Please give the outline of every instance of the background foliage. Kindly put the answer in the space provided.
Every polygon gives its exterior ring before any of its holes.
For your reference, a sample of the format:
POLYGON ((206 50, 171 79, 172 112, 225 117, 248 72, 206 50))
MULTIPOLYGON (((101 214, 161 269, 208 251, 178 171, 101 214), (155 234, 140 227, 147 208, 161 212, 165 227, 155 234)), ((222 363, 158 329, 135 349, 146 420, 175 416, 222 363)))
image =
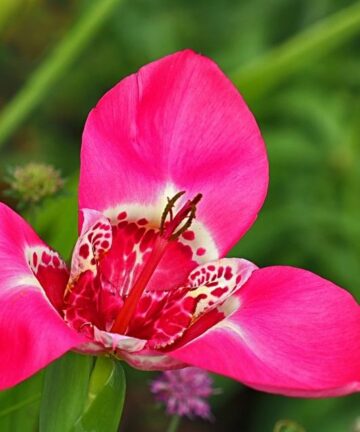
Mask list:
MULTIPOLYGON (((152 0, 102 0, 2 0, 0 11, 0 139, 1 148, 0 169, 3 175, 8 167, 31 161, 51 162, 67 177, 66 192, 62 197, 47 201, 36 211, 26 215, 50 244, 68 257, 76 235, 76 189, 82 128, 87 114, 102 94, 120 79, 149 61, 185 47, 190 47, 216 60, 239 87, 256 116, 268 147, 271 170, 270 192, 262 212, 253 228, 230 254, 245 257, 261 265, 288 264, 310 269, 349 289, 360 301, 360 226, 358 221, 360 213, 360 98, 360 3, 344 0, 197 0, 152 0)), ((201 422, 183 423, 183 431, 224 431, 261 432, 272 431, 277 419, 289 418, 301 423, 308 432, 353 432, 356 419, 360 414, 360 397, 355 395, 337 399, 313 400, 293 399, 259 393, 226 379, 216 378, 216 385, 223 388, 223 394, 212 399, 216 422, 210 425, 201 422)), ((43 377, 41 373, 11 391, 0 393, 0 431, 37 431, 39 405, 43 377)), ((122 428, 124 432, 142 430, 153 431, 164 430, 166 423, 161 409, 153 406, 148 388, 151 375, 127 369, 128 392, 122 428)))

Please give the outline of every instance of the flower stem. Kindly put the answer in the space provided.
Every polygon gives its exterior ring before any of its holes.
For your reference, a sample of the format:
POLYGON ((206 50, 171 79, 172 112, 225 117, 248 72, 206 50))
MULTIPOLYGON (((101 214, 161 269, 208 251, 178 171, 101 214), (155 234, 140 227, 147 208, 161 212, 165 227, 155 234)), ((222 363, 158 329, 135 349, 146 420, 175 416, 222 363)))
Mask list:
POLYGON ((20 125, 45 98, 49 92, 62 77, 74 61, 90 42, 100 28, 113 12, 115 8, 121 4, 122 0, 103 0, 99 1, 95 0, 79 20, 52 52, 33 73, 23 87, 3 110, 0 116, 0 148, 20 125))
POLYGON ((175 432, 177 431, 180 424, 181 418, 179 415, 173 415, 171 419, 169 425, 167 429, 167 432, 175 432))

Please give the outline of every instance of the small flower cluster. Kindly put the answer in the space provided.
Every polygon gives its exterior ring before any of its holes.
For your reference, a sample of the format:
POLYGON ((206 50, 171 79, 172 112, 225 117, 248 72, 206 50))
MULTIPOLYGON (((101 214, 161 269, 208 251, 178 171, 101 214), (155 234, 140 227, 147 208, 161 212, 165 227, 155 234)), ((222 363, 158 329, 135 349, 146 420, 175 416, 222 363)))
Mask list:
POLYGON ((167 371, 164 372, 151 383, 151 391, 157 401, 165 404, 167 413, 170 415, 186 416, 190 418, 197 416, 211 421, 212 417, 209 404, 206 399, 217 392, 213 388, 213 380, 207 372, 195 367, 189 367, 183 369, 167 371))

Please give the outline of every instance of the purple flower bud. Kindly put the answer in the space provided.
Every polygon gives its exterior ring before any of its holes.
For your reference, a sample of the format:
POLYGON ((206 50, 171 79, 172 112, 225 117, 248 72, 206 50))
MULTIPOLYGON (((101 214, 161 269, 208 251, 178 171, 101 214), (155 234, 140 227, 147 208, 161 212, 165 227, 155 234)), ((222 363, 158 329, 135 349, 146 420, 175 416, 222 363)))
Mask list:
POLYGON ((151 382, 150 388, 157 401, 165 404, 167 413, 170 415, 186 416, 192 418, 197 416, 209 420, 213 418, 210 410, 210 406, 207 399, 216 392, 212 387, 213 381, 208 373, 195 367, 190 367, 182 369, 167 371, 164 372, 151 382))

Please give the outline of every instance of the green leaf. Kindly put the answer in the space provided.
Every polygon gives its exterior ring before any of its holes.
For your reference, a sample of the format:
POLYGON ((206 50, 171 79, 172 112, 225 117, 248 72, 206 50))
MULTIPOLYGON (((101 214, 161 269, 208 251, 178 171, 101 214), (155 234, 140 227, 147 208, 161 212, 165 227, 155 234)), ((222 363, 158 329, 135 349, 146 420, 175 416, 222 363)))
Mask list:
POLYGON ((93 357, 72 353, 68 353, 47 368, 45 378, 40 415, 40 432, 103 432, 117 432, 122 412, 126 389, 124 372, 120 362, 104 357, 99 357, 93 368, 93 357))
POLYGON ((93 363, 93 358, 88 356, 72 353, 70 352, 49 366, 46 371, 42 399, 41 403, 39 432, 65 432, 69 431, 83 411, 87 397, 87 393, 90 374, 93 363))
POLYGON ((0 392, 0 432, 7 432, 18 431, 25 432, 32 432, 36 430, 38 422, 38 416, 43 378, 43 372, 40 372, 29 379, 5 391, 0 392))
POLYGON ((126 387, 125 376, 121 363, 105 357, 99 357, 96 362, 94 369, 91 376, 88 392, 87 400, 84 411, 77 421, 71 432, 89 432, 104 431, 108 432, 117 431, 121 417, 124 403, 126 387))

